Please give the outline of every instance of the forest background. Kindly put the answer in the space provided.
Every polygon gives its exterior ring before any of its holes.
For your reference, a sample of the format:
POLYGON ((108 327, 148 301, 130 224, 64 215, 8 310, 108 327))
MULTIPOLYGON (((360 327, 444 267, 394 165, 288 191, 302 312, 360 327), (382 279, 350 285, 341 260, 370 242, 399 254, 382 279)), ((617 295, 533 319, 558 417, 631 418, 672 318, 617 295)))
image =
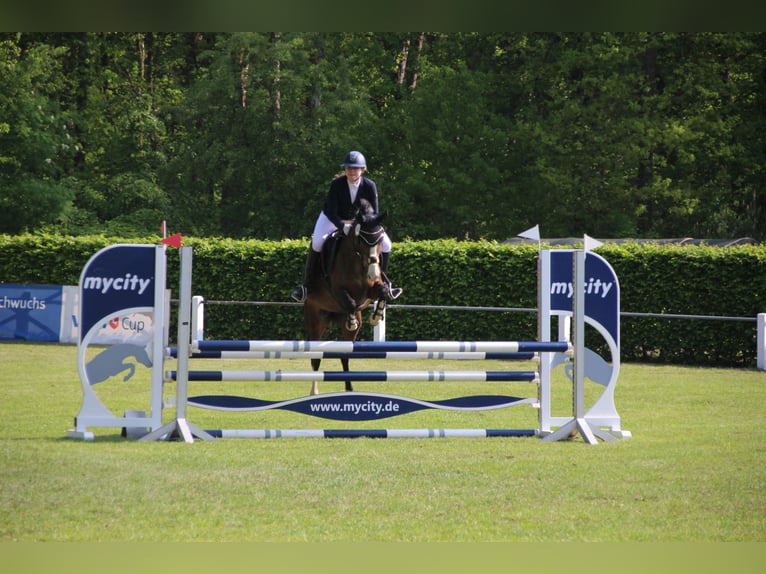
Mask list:
POLYGON ((394 240, 443 238, 503 240, 537 223, 546 237, 591 236, 604 238, 743 237, 766 240, 766 33, 661 33, 276 33, 5 33, 0 36, 0 233, 108 234, 125 237, 157 234, 160 220, 167 220, 171 231, 205 237, 277 239, 308 237, 328 186, 347 150, 362 150, 380 190, 382 209, 389 212, 388 230, 394 240))

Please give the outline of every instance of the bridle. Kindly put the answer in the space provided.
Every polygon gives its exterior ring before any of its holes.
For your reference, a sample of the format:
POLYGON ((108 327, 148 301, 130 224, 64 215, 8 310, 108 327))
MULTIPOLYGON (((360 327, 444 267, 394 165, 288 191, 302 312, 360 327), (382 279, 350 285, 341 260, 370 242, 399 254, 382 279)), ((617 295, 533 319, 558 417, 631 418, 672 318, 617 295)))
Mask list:
MULTIPOLYGON (((382 226, 378 224, 373 231, 369 231, 362 229, 361 223, 357 223, 354 230, 356 236, 361 244, 368 249, 367 280, 374 281, 380 278, 380 263, 378 255, 378 247, 383 238, 385 232, 382 226)), ((364 263, 364 257, 358 250, 357 253, 364 263)))

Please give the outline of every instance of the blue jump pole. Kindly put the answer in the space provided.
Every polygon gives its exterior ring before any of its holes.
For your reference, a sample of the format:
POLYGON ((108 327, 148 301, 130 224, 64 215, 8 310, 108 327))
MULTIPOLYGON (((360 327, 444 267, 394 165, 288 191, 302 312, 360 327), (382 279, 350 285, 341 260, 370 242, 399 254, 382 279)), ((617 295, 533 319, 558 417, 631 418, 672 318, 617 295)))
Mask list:
POLYGON ((568 352, 572 350, 571 343, 566 341, 408 341, 325 341, 233 340, 229 341, 211 340, 197 340, 192 343, 192 351, 252 351, 275 352, 310 352, 315 351, 344 353, 367 352, 461 352, 504 352, 508 353, 523 352, 568 352))
MULTIPOLYGON (((265 371, 253 370, 236 371, 232 370, 218 371, 201 371, 188 371, 188 381, 326 381, 333 382, 356 381, 465 381, 519 381, 536 382, 539 374, 535 371, 280 371, 265 371)), ((177 376, 177 371, 167 371, 167 378, 174 381, 177 376)))

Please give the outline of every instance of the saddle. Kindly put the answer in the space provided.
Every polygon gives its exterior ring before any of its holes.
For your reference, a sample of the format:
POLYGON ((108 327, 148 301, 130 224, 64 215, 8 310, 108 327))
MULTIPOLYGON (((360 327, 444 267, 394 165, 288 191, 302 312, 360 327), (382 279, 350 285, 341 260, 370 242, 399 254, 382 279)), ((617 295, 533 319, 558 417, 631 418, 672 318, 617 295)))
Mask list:
POLYGON ((335 261, 339 243, 345 236, 340 230, 336 230, 332 234, 328 236, 323 245, 320 260, 320 273, 323 278, 327 278, 332 271, 335 261))

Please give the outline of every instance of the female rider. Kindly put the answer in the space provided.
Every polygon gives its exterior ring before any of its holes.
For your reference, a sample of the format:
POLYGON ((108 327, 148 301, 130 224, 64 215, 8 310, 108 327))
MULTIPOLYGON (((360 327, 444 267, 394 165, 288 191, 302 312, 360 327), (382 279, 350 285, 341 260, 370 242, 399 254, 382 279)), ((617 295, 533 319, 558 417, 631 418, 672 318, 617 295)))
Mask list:
MULTIPOLYGON (((315 274, 324 242, 336 230, 342 230, 347 236, 352 225, 344 222, 353 219, 355 210, 359 207, 360 200, 365 199, 370 203, 376 215, 379 211, 378 191, 375 182, 363 175, 367 167, 364 155, 357 151, 350 151, 346 155, 341 166, 344 170, 344 175, 338 177, 332 181, 322 210, 317 218, 313 232, 302 284, 291 293, 292 298, 299 302, 305 302, 311 281, 315 274)), ((386 274, 392 243, 388 235, 383 233, 380 267, 383 280, 382 292, 389 301, 401 296, 402 289, 393 287, 386 274)))

